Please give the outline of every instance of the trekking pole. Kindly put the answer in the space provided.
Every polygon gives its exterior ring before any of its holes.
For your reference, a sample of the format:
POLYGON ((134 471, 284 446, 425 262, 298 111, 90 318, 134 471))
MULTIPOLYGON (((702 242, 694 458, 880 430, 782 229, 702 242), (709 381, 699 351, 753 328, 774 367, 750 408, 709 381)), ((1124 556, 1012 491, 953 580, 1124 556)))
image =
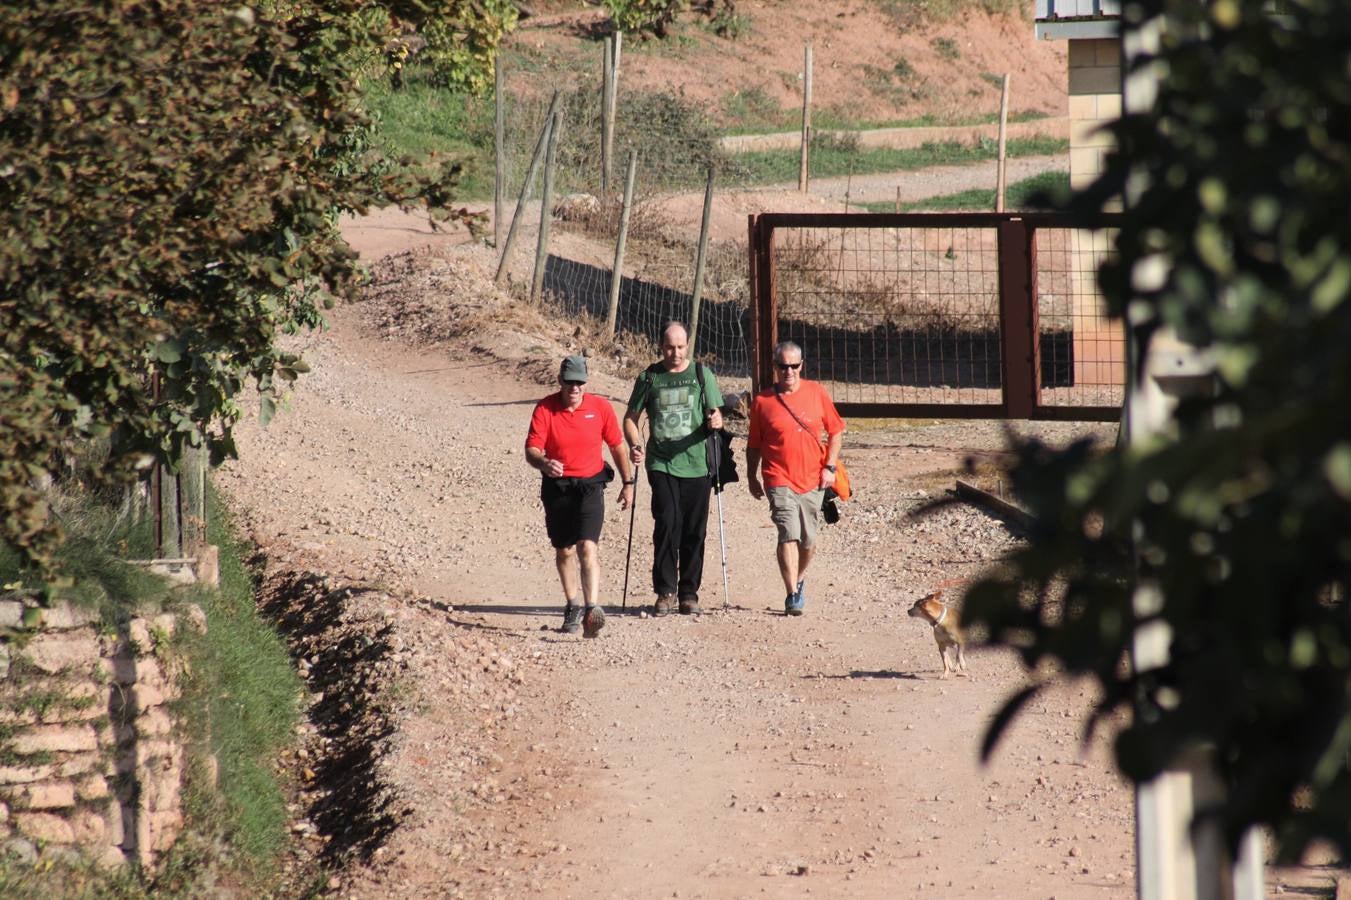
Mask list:
POLYGON ((724 590, 724 610, 728 609, 729 599, 727 553, 723 513, 723 508, 721 496, 723 486, 716 484, 715 491, 717 500, 720 544, 724 590))
POLYGON ((640 467, 634 467, 634 493, 630 508, 630 525, 628 537, 628 544, 626 555, 625 575, 623 593, 622 608, 626 609, 632 547, 633 533, 637 502, 637 488, 639 481, 639 475, 640 467))

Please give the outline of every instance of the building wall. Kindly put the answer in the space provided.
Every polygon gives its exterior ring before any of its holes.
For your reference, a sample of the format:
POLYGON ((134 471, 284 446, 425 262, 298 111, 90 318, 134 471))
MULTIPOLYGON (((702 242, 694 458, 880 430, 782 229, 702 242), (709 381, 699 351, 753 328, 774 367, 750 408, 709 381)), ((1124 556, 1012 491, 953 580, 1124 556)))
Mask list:
POLYGON ((1068 92, 1069 96, 1071 185, 1075 190, 1086 186, 1102 171, 1105 155, 1112 145, 1111 137, 1098 131, 1099 125, 1121 116, 1121 87, 1120 44, 1118 39, 1108 39, 1077 39, 1069 41, 1068 92))
MULTIPOLYGON (((1068 83, 1070 126, 1070 179, 1073 190, 1088 186, 1103 170, 1106 154, 1114 146, 1110 135, 1100 130, 1102 125, 1121 116, 1121 59, 1119 38, 1070 39, 1068 83)), ((1125 377, 1125 349, 1121 323, 1107 319, 1104 301, 1096 286, 1096 270, 1111 247, 1107 234, 1078 231, 1071 236, 1074 259, 1072 286, 1073 345, 1076 385, 1083 387, 1121 385, 1125 377)))

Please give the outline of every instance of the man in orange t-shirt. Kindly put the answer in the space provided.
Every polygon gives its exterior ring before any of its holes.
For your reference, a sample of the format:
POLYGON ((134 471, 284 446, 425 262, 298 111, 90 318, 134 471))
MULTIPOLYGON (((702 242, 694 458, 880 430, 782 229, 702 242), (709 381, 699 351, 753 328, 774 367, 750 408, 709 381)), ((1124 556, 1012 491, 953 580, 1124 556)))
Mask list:
POLYGON ((747 450, 748 486, 755 499, 769 498, 771 517, 778 531, 777 560, 786 591, 785 614, 802 616, 805 605, 804 589, 806 573, 813 556, 825 489, 834 485, 836 464, 840 453, 845 424, 824 386, 802 378, 803 351, 796 343, 783 341, 774 350, 776 383, 758 394, 752 406, 747 450), (822 432, 827 435, 823 451, 822 432))

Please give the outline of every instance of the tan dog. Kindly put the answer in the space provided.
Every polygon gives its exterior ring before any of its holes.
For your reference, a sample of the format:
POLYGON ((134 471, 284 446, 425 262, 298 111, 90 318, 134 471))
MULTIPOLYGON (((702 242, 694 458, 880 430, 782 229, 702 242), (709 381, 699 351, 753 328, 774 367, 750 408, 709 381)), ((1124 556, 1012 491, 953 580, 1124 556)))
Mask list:
POLYGON ((952 669, 949 663, 948 647, 956 647, 956 671, 959 676, 966 676, 966 666, 964 658, 964 638, 961 631, 959 613, 942 600, 942 591, 937 591, 917 600, 908 612, 909 616, 924 619, 932 625, 934 637, 938 647, 943 664, 942 678, 947 678, 952 669))

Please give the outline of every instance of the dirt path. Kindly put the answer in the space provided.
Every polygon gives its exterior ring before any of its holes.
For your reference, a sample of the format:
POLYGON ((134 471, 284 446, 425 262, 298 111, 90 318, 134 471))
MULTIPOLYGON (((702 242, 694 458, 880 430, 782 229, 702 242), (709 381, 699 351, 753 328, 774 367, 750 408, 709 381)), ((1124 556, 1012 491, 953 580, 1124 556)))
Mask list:
MULTIPOLYGON (((864 488, 843 525, 829 532, 809 584, 809 614, 799 621, 782 617, 768 516, 744 490, 732 488, 724 499, 732 603, 723 610, 716 543, 704 594, 711 613, 695 619, 614 615, 601 640, 587 643, 555 633, 561 601, 536 502, 537 478, 522 462, 520 447, 530 406, 546 390, 483 360, 419 354, 365 338, 350 311, 306 351, 316 370, 267 432, 246 429, 226 486, 246 506, 255 535, 305 564, 405 589, 408 609, 391 611, 410 645, 451 646, 466 632, 487 637, 523 676, 514 716, 465 722, 437 714, 436 682, 456 673, 408 671, 411 695, 390 769, 414 814, 391 843, 393 861, 361 874, 355 894, 510 896, 535 884, 549 896, 740 896, 754 893, 889 896, 923 885, 928 892, 1016 897, 1129 896, 1130 801, 1097 748, 1081 759, 1069 711, 1083 702, 1073 690, 1035 708, 991 767, 979 768, 974 755, 983 724, 1020 677, 1011 658, 999 653, 972 653, 973 678, 940 681, 932 638, 904 610, 922 592, 966 577, 1010 538, 1002 524, 971 510, 954 509, 922 522, 905 522, 903 512, 947 483, 968 448, 996 446, 998 429, 942 426, 873 433, 861 426, 849 457, 864 488), (478 740, 488 752, 476 766, 438 770, 438 750, 478 740), (478 806, 488 780, 507 798, 478 806), (455 608, 442 614, 421 597, 455 608)), ((628 516, 611 508, 603 548, 603 589, 612 610, 620 604, 628 516)), ((640 496, 629 609, 649 603, 646 497, 640 496)), ((625 384, 603 377, 593 389, 618 398, 625 384)))
MULTIPOLYGON (((532 369, 455 346, 426 352, 372 337, 357 307, 337 311, 330 331, 301 340, 313 369, 267 431, 245 423, 239 434, 241 460, 225 468, 221 482, 274 568, 326 574, 383 588, 362 614, 378 619, 388 680, 376 701, 389 707, 395 728, 380 744, 380 775, 399 825, 374 854, 350 861, 338 889, 350 897, 739 897, 744 896, 1096 898, 1133 897, 1132 795, 1110 768, 1105 738, 1082 749, 1077 727, 1087 696, 1068 685, 1030 705, 988 767, 977 763, 977 748, 989 718, 1024 677, 1010 653, 970 652, 971 677, 943 680, 929 629, 904 614, 912 600, 940 586, 954 591, 1017 540, 1005 524, 969 507, 954 507, 917 521, 906 513, 947 489, 968 456, 996 452, 1003 440, 997 423, 853 423, 845 446, 859 494, 840 525, 827 530, 808 584, 806 617, 784 618, 767 512, 738 484, 723 502, 731 597, 724 607, 715 512, 711 522, 703 617, 647 618, 650 520, 645 484, 640 484, 627 609, 620 609, 629 516, 610 505, 602 548, 604 601, 613 614, 599 641, 558 635, 562 599, 543 530, 536 474, 523 463, 521 447, 532 403, 549 391, 532 369)), ((627 396, 628 382, 600 374, 589 388, 618 402, 627 396)), ((1062 440, 1086 427, 1048 425, 1042 435, 1062 440)))

